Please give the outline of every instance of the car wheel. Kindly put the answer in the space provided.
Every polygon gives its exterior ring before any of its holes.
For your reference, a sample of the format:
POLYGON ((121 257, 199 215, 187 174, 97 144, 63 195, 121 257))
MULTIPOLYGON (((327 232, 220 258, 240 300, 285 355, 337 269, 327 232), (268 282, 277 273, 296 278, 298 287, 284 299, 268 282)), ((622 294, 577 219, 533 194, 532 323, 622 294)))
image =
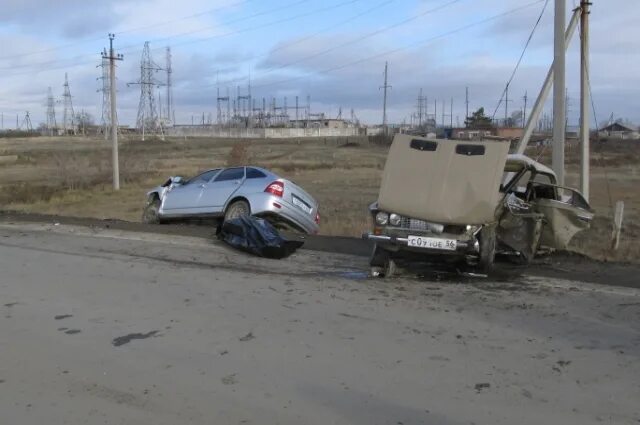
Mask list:
POLYGON ((156 197, 148 202, 143 211, 142 218, 142 222, 148 224, 160 224, 159 210, 160 206, 160 200, 156 197))
POLYGON ((391 278, 396 274, 397 268, 396 263, 392 258, 388 258, 386 262, 385 263, 383 271, 385 279, 386 278, 391 278))
POLYGON ((386 249, 382 248, 375 243, 374 243, 371 255, 370 254, 369 262, 370 266, 375 267, 384 267, 385 261, 390 257, 390 253, 386 249))
POLYGON ((480 256, 478 265, 483 272, 488 273, 493 269, 496 249, 496 228, 493 226, 484 226, 479 234, 480 256))
POLYGON ((250 215, 250 206, 246 201, 242 200, 238 200, 229 205, 225 213, 224 220, 225 221, 231 220, 239 217, 246 216, 250 215))

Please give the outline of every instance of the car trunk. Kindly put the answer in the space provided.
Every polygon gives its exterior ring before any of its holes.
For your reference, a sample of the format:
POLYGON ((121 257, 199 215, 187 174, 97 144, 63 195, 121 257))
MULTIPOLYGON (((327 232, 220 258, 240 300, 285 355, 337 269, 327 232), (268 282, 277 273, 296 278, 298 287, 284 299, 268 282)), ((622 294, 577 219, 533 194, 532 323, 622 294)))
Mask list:
POLYGON ((302 211, 310 215, 312 220, 314 218, 318 207, 317 203, 311 195, 290 180, 285 180, 284 186, 285 190, 283 196, 284 200, 299 208, 302 211))
POLYGON ((495 221, 495 211, 502 198, 499 189, 510 144, 502 141, 475 141, 433 140, 407 135, 397 135, 394 139, 387 158, 378 199, 379 206, 382 210, 428 221, 446 224, 481 224, 495 221))

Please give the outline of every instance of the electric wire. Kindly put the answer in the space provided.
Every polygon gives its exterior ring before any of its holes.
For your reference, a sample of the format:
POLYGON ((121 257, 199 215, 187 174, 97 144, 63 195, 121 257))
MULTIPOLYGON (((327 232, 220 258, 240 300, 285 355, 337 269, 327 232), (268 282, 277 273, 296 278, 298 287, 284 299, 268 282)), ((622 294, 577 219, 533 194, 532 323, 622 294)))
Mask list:
MULTIPOLYGON (((243 4, 252 2, 257 0, 243 0, 238 2, 196 13, 171 20, 140 27, 122 30, 114 33, 117 35, 140 31, 160 26, 169 25, 178 22, 210 14, 234 7, 239 6, 243 4)), ((87 39, 73 43, 64 44, 45 49, 7 56, 1 56, 0 60, 7 60, 21 58, 64 49, 92 42, 104 40, 103 36, 87 39)))
POLYGON ((492 120, 495 119, 495 116, 502 103, 505 98, 506 93, 516 74, 527 50, 547 8, 549 0, 545 0, 543 7, 531 31, 522 51, 520 56, 512 73, 503 91, 500 99, 494 111, 492 116, 492 120))
MULTIPOLYGON (((400 52, 406 50, 425 45, 446 37, 453 35, 481 25, 515 13, 543 2, 544 0, 537 0, 526 4, 486 18, 457 28, 443 33, 405 46, 392 49, 373 55, 315 72, 319 74, 326 74, 358 64, 400 52)), ((262 84, 253 85, 252 87, 259 88, 276 85, 307 78, 309 77, 305 75, 262 84)))

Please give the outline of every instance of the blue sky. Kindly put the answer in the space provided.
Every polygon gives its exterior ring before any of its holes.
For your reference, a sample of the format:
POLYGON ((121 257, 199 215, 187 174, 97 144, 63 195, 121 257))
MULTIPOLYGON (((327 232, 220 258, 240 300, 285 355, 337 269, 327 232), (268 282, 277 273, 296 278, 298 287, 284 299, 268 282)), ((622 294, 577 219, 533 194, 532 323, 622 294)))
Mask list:
MULTIPOLYGON (((5 127, 15 126, 15 115, 30 111, 34 125, 45 121, 47 87, 52 86, 55 95, 61 97, 65 71, 69 76, 75 109, 89 111, 99 122, 101 111, 99 87, 99 53, 108 42, 106 33, 116 32, 116 47, 125 57, 118 70, 119 114, 121 123, 134 124, 139 96, 139 87, 125 85, 138 79, 140 55, 145 41, 150 41, 155 61, 163 66, 165 46, 172 46, 175 108, 178 122, 191 123, 191 116, 215 115, 217 79, 224 94, 228 86, 233 94, 239 84, 245 92, 250 73, 255 99, 277 97, 280 104, 285 95, 290 105, 311 95, 313 112, 323 111, 335 116, 341 106, 346 115, 352 107, 358 117, 369 124, 381 121, 382 94, 379 89, 385 60, 389 62, 389 115, 392 122, 406 121, 415 109, 417 93, 422 87, 433 113, 433 103, 454 100, 454 122, 464 120, 464 88, 469 85, 471 110, 483 106, 492 114, 532 27, 545 1, 527 0, 191 0, 121 0, 111 1, 85 0, 4 0, 0 15, 0 110, 5 116, 5 127)), ((594 1, 592 16, 592 86, 599 121, 609 118, 610 114, 640 123, 640 77, 638 73, 640 45, 640 4, 635 0, 594 1)), ((523 95, 528 92, 531 106, 552 59, 553 0, 551 0, 511 88, 511 110, 523 108, 523 95)), ((570 120, 577 123, 579 70, 578 41, 575 37, 568 56, 568 80, 570 120)), ((573 8, 573 0, 567 0, 568 10, 573 8)))

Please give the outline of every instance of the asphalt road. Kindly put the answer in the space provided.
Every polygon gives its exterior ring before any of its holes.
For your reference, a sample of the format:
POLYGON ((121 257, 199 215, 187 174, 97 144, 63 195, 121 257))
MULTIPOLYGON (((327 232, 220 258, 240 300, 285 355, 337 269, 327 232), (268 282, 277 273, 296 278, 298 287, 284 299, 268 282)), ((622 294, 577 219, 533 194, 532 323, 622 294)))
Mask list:
POLYGON ((365 279, 365 257, 303 250, 286 260, 272 261, 245 256, 209 239, 80 226, 3 222, 0 226, 0 412, 1 424, 405 424, 636 424, 640 422, 640 289, 585 283, 569 274, 563 279, 522 274, 497 281, 402 277, 391 280, 365 279))

